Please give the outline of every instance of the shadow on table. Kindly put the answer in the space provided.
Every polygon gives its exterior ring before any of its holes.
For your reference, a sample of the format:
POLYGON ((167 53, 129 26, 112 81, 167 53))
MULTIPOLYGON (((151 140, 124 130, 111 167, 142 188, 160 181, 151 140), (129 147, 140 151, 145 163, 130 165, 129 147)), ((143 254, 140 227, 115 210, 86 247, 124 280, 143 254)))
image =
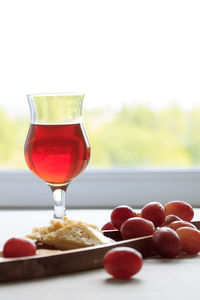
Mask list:
POLYGON ((190 259, 199 259, 199 255, 191 255, 184 253, 182 253, 174 258, 164 258, 158 255, 157 255, 150 257, 145 258, 145 261, 153 261, 155 263, 178 263, 183 260, 190 259))
POLYGON ((131 277, 133 278, 126 279, 122 279, 108 278, 104 279, 104 283, 108 285, 108 284, 111 285, 117 285, 121 284, 123 285, 128 284, 126 285, 130 284, 133 285, 137 285, 142 283, 142 280, 137 278, 131 277))

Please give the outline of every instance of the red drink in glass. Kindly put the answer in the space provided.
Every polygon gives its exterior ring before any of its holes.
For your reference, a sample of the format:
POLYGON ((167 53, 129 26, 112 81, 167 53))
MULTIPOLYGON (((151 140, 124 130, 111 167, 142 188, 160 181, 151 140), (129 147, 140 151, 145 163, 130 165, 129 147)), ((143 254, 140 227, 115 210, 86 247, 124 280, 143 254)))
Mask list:
POLYGON ((53 124, 32 124, 31 123, 25 146, 25 157, 27 164, 32 172, 51 185, 64 185, 69 182, 75 177, 83 171, 88 163, 90 156, 90 147, 83 125, 80 123, 75 123, 71 124, 53 124))
POLYGON ((89 161, 90 155, 90 145, 83 124, 82 113, 82 109, 84 94, 62 94, 37 94, 27 95, 31 114, 31 120, 28 134, 25 145, 25 158, 28 166, 33 173, 45 181, 49 186, 53 194, 54 206, 54 219, 61 219, 66 215, 65 202, 66 191, 71 181, 85 169, 89 161))

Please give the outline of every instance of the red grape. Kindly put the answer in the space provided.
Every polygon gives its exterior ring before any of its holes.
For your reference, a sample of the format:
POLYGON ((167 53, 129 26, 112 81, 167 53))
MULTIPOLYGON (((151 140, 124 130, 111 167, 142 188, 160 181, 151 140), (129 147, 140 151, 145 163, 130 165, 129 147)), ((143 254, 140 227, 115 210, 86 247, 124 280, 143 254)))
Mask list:
POLYGON ((35 244, 31 239, 25 238, 11 238, 4 244, 3 251, 3 256, 6 257, 19 257, 28 256, 32 256, 36 254, 36 248, 35 244))
POLYGON ((120 231, 121 235, 123 239, 128 239, 140 237, 145 236, 152 235, 155 229, 155 228, 152 222, 148 220, 142 218, 136 217, 126 220, 122 225, 120 231))
POLYGON ((166 215, 170 215, 173 214, 181 218, 182 220, 190 222, 192 219, 194 215, 194 212, 192 206, 186 202, 176 200, 178 201, 171 201, 164 205, 166 206, 164 206, 166 213, 166 215))
POLYGON ((155 227, 157 227, 164 223, 165 217, 165 212, 164 208, 161 203, 157 202, 151 202, 147 204, 142 208, 141 215, 141 217, 146 219, 152 221, 155 227))
POLYGON ((136 217, 136 213, 134 211, 130 206, 122 205, 123 206, 119 206, 115 208, 114 208, 111 214, 111 221, 114 226, 118 229, 120 229, 121 225, 128 219, 134 217, 136 217))
POLYGON ((113 226, 115 225, 113 225, 112 222, 107 222, 106 225, 105 223, 101 229, 102 230, 113 230, 117 228, 113 226))
POLYGON ((170 228, 164 227, 161 228, 156 230, 154 234, 152 239, 155 249, 158 253, 161 256, 167 258, 173 258, 180 252, 181 248, 181 241, 178 235, 175 231, 170 228))
POLYGON ((182 250, 187 253, 190 254, 194 255, 200 252, 200 231, 196 229, 188 227, 180 227, 182 228, 178 228, 177 231, 176 231, 179 236, 181 240, 182 246, 182 250))
POLYGON ((178 216, 174 215, 167 215, 165 218, 165 220, 163 224, 162 223, 162 227, 165 226, 166 226, 171 223, 175 221, 181 221, 181 220, 178 216))
POLYGON ((117 247, 110 250, 105 254, 104 259, 104 267, 106 271, 114 277, 118 279, 127 279, 136 274, 141 268, 143 263, 143 259, 141 253, 136 250, 129 247, 117 247))
POLYGON ((189 222, 185 221, 181 221, 183 220, 179 221, 175 221, 169 224, 168 227, 169 227, 174 230, 176 231, 178 228, 183 227, 188 227, 195 228, 196 230, 196 226, 189 222))

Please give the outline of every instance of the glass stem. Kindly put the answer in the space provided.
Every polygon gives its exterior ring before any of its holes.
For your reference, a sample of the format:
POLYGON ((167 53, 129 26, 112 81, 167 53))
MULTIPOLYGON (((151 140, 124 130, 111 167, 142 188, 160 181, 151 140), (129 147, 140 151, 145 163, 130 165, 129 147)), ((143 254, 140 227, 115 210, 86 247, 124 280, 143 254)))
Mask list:
POLYGON ((66 203, 65 205, 66 199, 66 190, 68 186, 68 185, 60 187, 50 186, 50 187, 52 191, 53 195, 54 205, 54 219, 62 219, 62 217, 66 216, 66 203))

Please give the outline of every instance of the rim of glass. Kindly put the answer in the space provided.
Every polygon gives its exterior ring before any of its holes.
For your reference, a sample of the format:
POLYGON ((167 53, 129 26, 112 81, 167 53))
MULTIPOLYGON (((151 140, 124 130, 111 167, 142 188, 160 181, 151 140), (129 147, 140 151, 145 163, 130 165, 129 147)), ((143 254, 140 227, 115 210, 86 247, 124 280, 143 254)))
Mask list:
POLYGON ((59 93, 35 93, 27 94, 27 97, 40 97, 44 96, 42 97, 53 96, 83 96, 81 97, 85 96, 85 93, 81 92, 61 92, 59 93))

